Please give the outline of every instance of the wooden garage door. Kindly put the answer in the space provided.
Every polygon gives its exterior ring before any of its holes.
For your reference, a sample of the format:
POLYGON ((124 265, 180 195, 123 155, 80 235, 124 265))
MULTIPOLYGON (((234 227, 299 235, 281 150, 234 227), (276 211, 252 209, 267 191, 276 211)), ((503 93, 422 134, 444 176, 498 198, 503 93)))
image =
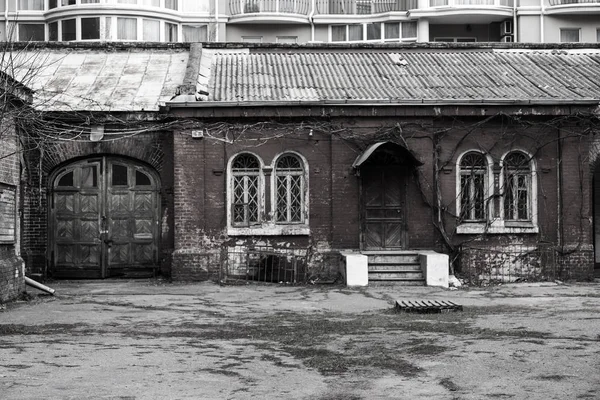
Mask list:
POLYGON ((156 175, 147 167, 129 160, 105 157, 77 162, 63 168, 54 175, 50 216, 51 274, 56 277, 74 278, 141 277, 153 275, 158 267, 159 229, 160 208, 156 175))

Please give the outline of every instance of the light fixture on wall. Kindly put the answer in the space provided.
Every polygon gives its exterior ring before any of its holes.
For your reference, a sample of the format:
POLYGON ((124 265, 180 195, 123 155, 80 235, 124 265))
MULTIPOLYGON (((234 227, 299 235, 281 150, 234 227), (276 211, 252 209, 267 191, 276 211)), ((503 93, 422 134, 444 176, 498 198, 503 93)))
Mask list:
POLYGON ((104 135, 104 125, 92 125, 90 128, 90 141, 95 142, 101 141, 103 139, 104 135))

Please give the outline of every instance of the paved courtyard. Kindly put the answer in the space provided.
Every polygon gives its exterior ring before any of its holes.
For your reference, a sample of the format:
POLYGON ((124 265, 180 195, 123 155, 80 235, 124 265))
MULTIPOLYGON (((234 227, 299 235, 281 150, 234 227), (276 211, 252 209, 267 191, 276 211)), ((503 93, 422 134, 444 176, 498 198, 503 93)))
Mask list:
POLYGON ((518 284, 454 290, 420 287, 381 286, 358 289, 321 285, 297 287, 273 285, 221 286, 212 283, 180 284, 147 279, 142 281, 59 281, 48 284, 57 290, 53 298, 28 287, 32 299, 6 305, 0 312, 0 399, 439 399, 600 399, 600 284, 518 284), (394 300, 446 300, 464 305, 464 311, 441 314, 409 314, 393 312, 394 300))

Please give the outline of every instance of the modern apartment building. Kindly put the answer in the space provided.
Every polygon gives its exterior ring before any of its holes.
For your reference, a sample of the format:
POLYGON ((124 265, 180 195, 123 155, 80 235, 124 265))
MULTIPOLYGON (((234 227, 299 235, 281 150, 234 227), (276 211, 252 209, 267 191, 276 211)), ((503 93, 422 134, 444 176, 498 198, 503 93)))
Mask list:
POLYGON ((600 41, 600 0, 0 0, 0 39, 28 40, 51 41, 133 41, 188 42, 204 41, 304 43, 309 42, 426 42, 430 41, 463 42, 595 42, 600 41))

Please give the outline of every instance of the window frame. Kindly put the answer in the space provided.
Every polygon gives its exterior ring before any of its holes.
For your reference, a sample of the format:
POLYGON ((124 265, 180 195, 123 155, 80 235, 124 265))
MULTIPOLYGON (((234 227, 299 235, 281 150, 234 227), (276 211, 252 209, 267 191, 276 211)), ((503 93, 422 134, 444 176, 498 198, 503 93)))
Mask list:
POLYGON ((241 230, 250 229, 261 226, 263 221, 265 200, 264 202, 265 185, 264 174, 264 164, 262 160, 257 154, 247 151, 243 151, 236 154, 229 159, 227 171, 228 172, 227 185, 227 220, 228 228, 241 230), (257 176, 257 206, 258 210, 257 221, 246 221, 236 224, 234 221, 234 188, 235 178, 240 176, 244 177, 249 176, 257 176), (243 155, 253 156, 258 161, 258 169, 255 173, 247 174, 233 170, 233 165, 236 160, 243 155))
MULTIPOLYGON (((489 195, 493 192, 493 187, 490 186, 490 182, 493 182, 493 177, 490 176, 492 161, 484 152, 471 150, 464 153, 458 158, 457 165, 457 216, 461 224, 478 223, 487 223, 490 219, 490 208, 494 209, 489 195), (463 177, 466 176, 472 177, 480 174, 483 178, 482 186, 483 196, 483 216, 477 219, 473 214, 476 206, 471 204, 469 212, 471 218, 463 218, 463 212, 464 208, 463 201, 463 177), (463 162, 468 155, 477 155, 482 158, 484 165, 480 170, 474 167, 469 168, 463 166, 463 162)), ((475 194, 470 192, 469 195, 471 203, 475 201, 475 194)), ((475 182, 472 180, 469 184, 470 191, 474 190, 475 182)))
MULTIPOLYGON (((308 177, 308 164, 305 158, 300 154, 293 151, 286 151, 275 156, 272 163, 271 192, 271 210, 270 214, 273 220, 276 225, 308 225, 308 177), (285 176, 288 181, 287 183, 286 196, 290 197, 289 188, 291 176, 300 176, 301 193, 300 206, 301 208, 300 213, 301 217, 299 221, 292 221, 287 218, 283 221, 278 221, 278 176, 285 176), (301 171, 278 171, 277 165, 282 158, 287 156, 292 156, 296 158, 301 165, 301 171)), ((289 208, 286 213, 290 214, 289 208)))
POLYGON ((581 33, 581 28, 579 27, 562 27, 564 28, 559 28, 559 43, 580 43, 582 38, 581 33), (578 36, 577 41, 563 41, 562 38, 563 32, 567 32, 568 31, 574 32, 576 31, 578 36))
MULTIPOLYGON (((537 176, 535 168, 535 163, 532 155, 522 150, 512 150, 505 153, 502 158, 500 163, 501 167, 500 180, 500 215, 502 220, 506 226, 524 227, 537 226, 537 176), (509 218, 506 214, 506 199, 508 192, 507 171, 506 160, 510 155, 518 153, 528 159, 528 164, 527 168, 518 169, 523 172, 512 176, 525 176, 527 187, 527 218, 509 218)), ((518 178, 516 184, 518 185, 518 178)))

